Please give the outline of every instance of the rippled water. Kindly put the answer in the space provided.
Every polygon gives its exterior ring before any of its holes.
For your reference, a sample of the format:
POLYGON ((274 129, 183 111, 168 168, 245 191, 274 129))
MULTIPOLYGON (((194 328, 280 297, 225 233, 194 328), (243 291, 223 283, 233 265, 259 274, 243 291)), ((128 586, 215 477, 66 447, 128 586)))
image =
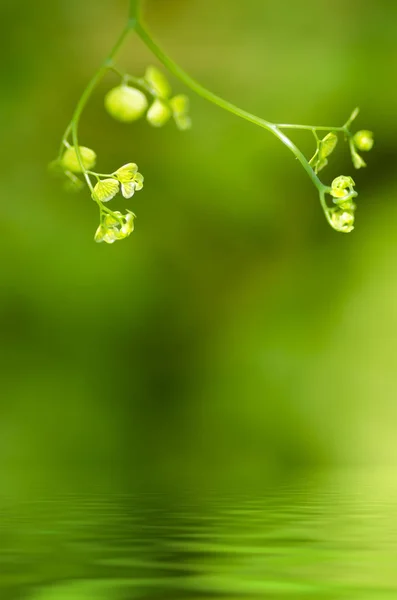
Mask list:
POLYGON ((270 487, 263 493, 209 494, 185 494, 71 495, 60 498, 42 498, 34 502, 18 503, 2 500, 0 534, 0 600, 81 600, 180 599, 226 598, 236 599, 263 598, 368 599, 397 598, 397 501, 396 476, 390 472, 382 477, 361 473, 312 477, 305 475, 292 483, 270 487))

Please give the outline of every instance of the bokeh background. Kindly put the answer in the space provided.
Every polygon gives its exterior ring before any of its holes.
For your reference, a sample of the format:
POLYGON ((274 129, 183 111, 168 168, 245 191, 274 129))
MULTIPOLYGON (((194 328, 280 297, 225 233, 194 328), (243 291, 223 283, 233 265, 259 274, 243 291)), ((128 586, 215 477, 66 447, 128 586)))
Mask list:
MULTIPOLYGON (((377 145, 368 157, 369 169, 354 174, 347 148, 341 143, 324 176, 329 183, 338 174, 353 174, 359 191, 357 226, 351 235, 336 234, 326 224, 313 186, 293 156, 271 135, 191 95, 194 129, 183 135, 171 124, 157 131, 142 122, 127 127, 112 121, 103 108, 103 95, 118 80, 111 74, 99 87, 82 118, 79 140, 97 151, 99 170, 110 171, 129 161, 136 161, 145 177, 145 189, 131 201, 120 200, 119 208, 132 208, 138 215, 136 231, 129 240, 109 247, 92 242, 99 215, 87 192, 69 196, 46 171, 83 88, 110 48, 126 18, 127 0, 44 0, 40 2, 1 0, 1 182, 2 212, 0 301, 1 353, 0 467, 3 491, 24 496, 36 487, 48 486, 57 490, 96 486, 162 488, 260 485, 263 481, 307 466, 392 465, 397 461, 396 426, 397 250, 395 73, 397 69, 396 23, 397 5, 384 0, 344 1, 182 0, 148 0, 144 14, 156 38, 175 60, 206 86, 235 103, 274 122, 342 125, 357 104, 362 110, 356 127, 374 130, 377 145)), ((148 64, 157 64, 136 37, 120 55, 120 66, 140 76, 148 64)), ((309 155, 313 148, 310 134, 299 133, 293 137, 309 155)), ((184 92, 182 84, 172 79, 175 91, 184 92)))

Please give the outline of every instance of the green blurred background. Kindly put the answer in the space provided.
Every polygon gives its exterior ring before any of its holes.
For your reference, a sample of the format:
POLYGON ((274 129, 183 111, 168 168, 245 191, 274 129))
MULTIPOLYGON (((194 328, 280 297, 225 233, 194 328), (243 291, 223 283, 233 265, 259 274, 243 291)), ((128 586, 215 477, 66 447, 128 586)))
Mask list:
MULTIPOLYGON (((82 118, 80 141, 98 151, 98 170, 112 170, 129 161, 136 161, 145 177, 145 191, 118 206, 138 213, 137 230, 129 240, 109 247, 92 242, 99 215, 87 192, 70 196, 47 174, 47 165, 56 155, 62 133, 87 82, 112 45, 126 18, 127 0, 44 0, 40 2, 2 0, 1 155, 2 232, 1 313, 2 349, 1 372, 0 464, 3 489, 23 494, 37 484, 63 489, 75 485, 185 486, 250 485, 308 465, 395 464, 397 294, 396 121, 397 89, 393 82, 397 66, 396 24, 397 5, 384 0, 360 2, 226 0, 148 0, 145 19, 161 44, 184 68, 209 88, 246 109, 275 122, 342 125, 356 104, 362 108, 357 127, 373 129, 377 140, 366 171, 354 174, 347 149, 341 144, 324 176, 327 182, 341 173, 355 175, 359 197, 356 230, 349 236, 334 233, 325 222, 315 190, 301 167, 274 137, 191 95, 194 129, 184 135, 171 125, 155 131, 142 122, 128 127, 112 121, 103 108, 103 96, 117 80, 112 74, 100 85, 82 118)), ((119 65, 139 77, 154 60, 136 37, 122 52, 119 65)), ((294 138, 310 155, 311 134, 298 133, 294 138)), ((175 80, 174 91, 186 90, 175 80)))

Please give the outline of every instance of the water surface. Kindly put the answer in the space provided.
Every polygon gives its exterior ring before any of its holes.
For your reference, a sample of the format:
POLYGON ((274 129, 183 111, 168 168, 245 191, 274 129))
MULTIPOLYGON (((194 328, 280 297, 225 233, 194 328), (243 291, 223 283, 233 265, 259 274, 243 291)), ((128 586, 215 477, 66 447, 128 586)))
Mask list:
POLYGON ((39 498, 35 501, 16 502, 4 496, 1 501, 0 544, 0 600, 41 600, 220 599, 278 598, 317 599, 367 599, 397 598, 397 486, 394 472, 347 471, 318 475, 305 474, 281 484, 268 486, 259 493, 181 493, 75 494, 39 498))

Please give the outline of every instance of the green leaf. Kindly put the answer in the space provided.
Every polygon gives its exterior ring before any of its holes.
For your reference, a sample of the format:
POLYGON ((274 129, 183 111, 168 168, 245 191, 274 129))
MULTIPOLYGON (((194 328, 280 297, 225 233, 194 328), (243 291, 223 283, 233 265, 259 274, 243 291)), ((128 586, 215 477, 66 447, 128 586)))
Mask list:
POLYGON ((321 171, 323 169, 328 165, 328 161, 325 157, 325 159, 321 160, 318 161, 316 167, 316 171, 317 173, 321 171))
POLYGON ((328 134, 320 141, 319 154, 320 159, 324 159, 331 155, 335 149, 337 145, 338 141, 338 136, 332 132, 328 134))
POLYGON ((111 200, 111 199, 115 197, 119 190, 119 181, 112 179, 107 179, 100 181, 96 184, 94 188, 93 195, 94 199, 98 200, 101 202, 107 202, 111 200))
POLYGON ((318 141, 318 147, 315 154, 312 158, 309 163, 312 166, 316 173, 320 172, 324 168, 328 165, 327 157, 331 155, 335 148, 338 142, 338 136, 332 132, 328 134, 322 139, 318 141))
POLYGON ((317 149, 313 157, 310 159, 309 164, 314 167, 317 164, 318 160, 319 149, 317 147, 317 149))

